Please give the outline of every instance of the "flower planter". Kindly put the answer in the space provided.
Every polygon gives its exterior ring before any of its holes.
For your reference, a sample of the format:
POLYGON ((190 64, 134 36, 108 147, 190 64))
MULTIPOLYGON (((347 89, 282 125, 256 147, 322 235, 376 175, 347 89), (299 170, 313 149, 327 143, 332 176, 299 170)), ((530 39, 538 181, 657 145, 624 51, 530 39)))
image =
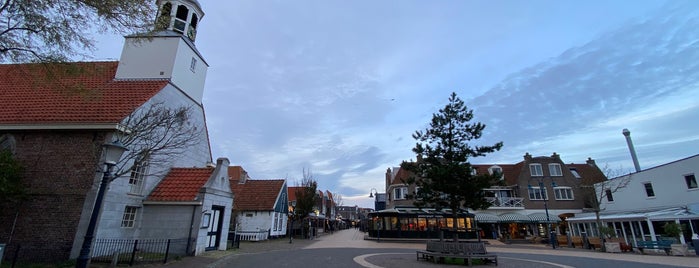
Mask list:
POLYGON ((688 249, 687 245, 681 244, 672 244, 671 247, 671 255, 678 256, 687 256, 688 254, 688 249))
POLYGON ((619 242, 606 242, 604 243, 606 252, 611 253, 620 253, 621 251, 621 247, 619 242))

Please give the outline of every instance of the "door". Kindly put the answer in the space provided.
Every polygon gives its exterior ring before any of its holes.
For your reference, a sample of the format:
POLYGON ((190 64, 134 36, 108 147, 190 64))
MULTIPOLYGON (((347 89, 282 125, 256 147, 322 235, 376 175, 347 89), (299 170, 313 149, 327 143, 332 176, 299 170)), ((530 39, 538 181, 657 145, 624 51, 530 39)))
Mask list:
POLYGON ((221 237, 221 231, 223 223, 224 211, 224 207, 217 206, 213 206, 211 216, 209 217, 209 221, 207 233, 207 243, 206 250, 215 250, 219 248, 221 237))

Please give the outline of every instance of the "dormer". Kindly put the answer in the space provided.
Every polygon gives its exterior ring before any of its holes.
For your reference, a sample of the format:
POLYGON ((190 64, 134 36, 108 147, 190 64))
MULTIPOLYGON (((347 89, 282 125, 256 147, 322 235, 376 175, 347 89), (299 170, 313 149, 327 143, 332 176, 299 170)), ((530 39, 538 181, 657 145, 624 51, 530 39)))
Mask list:
POLYGON ((504 179, 503 168, 497 165, 493 165, 488 168, 488 173, 491 175, 499 175, 499 179, 502 180, 504 179))

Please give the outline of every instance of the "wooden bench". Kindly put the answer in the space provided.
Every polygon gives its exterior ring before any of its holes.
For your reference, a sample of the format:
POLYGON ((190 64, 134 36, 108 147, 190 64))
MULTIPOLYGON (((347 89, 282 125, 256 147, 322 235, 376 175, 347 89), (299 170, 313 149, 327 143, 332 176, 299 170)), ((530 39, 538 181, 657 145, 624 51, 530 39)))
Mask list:
POLYGON ((600 249, 601 247, 602 240, 598 237, 589 237, 588 240, 588 242, 590 249, 600 249))
POLYGON ((572 236, 571 239, 573 247, 578 247, 582 248, 583 246, 583 241, 581 236, 572 236))
POLYGON ((642 241, 638 240, 640 241, 636 241, 636 248, 642 253, 640 254, 644 254, 644 249, 660 249, 664 250, 669 257, 671 249, 671 244, 674 242, 670 240, 648 241, 642 241))
POLYGON ((426 250, 420 250, 416 251, 416 257, 418 261, 421 260, 432 261, 435 263, 444 262, 445 258, 462 259, 469 266, 473 264, 473 259, 478 259, 483 260, 484 264, 493 263, 497 266, 497 255, 487 253, 484 242, 470 242, 466 241, 462 242, 432 241, 428 241, 426 250))
POLYGON ((567 235, 557 235, 557 242, 559 246, 568 246, 568 239, 567 235))

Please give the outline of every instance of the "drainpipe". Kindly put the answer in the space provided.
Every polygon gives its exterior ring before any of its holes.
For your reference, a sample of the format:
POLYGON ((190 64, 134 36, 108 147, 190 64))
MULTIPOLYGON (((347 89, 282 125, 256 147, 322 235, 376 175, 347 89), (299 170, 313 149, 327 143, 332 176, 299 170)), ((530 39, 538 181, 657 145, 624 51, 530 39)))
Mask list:
POLYGON ((196 209, 197 205, 193 205, 192 208, 192 213, 190 223, 190 227, 188 235, 187 245, 186 247, 186 251, 189 255, 191 248, 192 234, 194 226, 193 224, 194 222, 196 211, 196 209))

